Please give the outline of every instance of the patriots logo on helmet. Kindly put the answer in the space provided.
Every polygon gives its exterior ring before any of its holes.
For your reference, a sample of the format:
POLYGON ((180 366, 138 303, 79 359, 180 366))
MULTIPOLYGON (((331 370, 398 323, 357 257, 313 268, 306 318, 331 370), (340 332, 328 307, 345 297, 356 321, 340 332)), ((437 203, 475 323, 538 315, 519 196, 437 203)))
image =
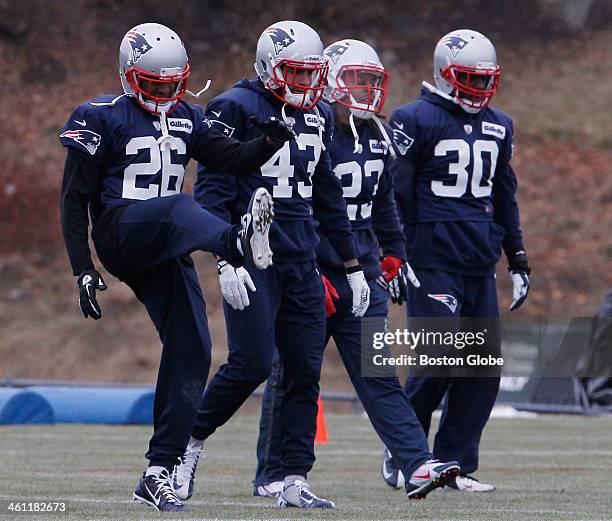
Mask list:
POLYGON ((402 156, 406 154, 407 150, 411 147, 414 142, 414 139, 410 137, 402 131, 397 129, 393 129, 393 142, 395 146, 399 152, 402 156))
POLYGON ((457 300, 454 296, 447 294, 428 294, 428 298, 429 297, 442 303, 446 305, 450 309, 452 313, 455 313, 457 306, 457 300))
POLYGON ((125 36, 128 40, 131 46, 133 53, 133 63, 135 63, 139 60, 141 56, 148 52, 151 48, 151 47, 145 38, 140 34, 133 31, 129 31, 125 36))
POLYGON ((271 39, 274 45, 276 55, 279 55, 281 51, 295 42, 295 40, 286 32, 284 30, 277 27, 270 27, 262 33, 268 35, 271 39))
POLYGON ((101 136, 94 132, 87 130, 68 130, 60 134, 60 138, 66 138, 74 140, 85 148, 91 155, 95 154, 101 142, 101 136))
POLYGON ((337 63, 341 56, 349 49, 349 45, 339 44, 335 44, 328 49, 324 54, 329 57, 334 63, 337 63))
POLYGON ((454 36, 447 36, 440 42, 449 48, 454 59, 462 49, 470 43, 462 37, 453 35, 454 36))

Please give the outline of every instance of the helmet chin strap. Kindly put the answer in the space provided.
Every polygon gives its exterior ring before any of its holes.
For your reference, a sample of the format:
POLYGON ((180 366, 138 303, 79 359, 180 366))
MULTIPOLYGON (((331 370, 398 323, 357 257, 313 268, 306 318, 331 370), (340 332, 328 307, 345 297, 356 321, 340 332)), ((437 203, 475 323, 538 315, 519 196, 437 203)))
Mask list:
POLYGON ((112 101, 108 102, 91 102, 91 105, 96 106, 108 106, 113 107, 119 99, 125 96, 131 97, 135 96, 132 94, 124 93, 114 98, 112 101))
POLYGON ((326 148, 323 141, 323 125, 321 122, 321 118, 319 110, 316 104, 313 108, 317 117, 317 125, 319 138, 323 152, 324 151, 326 150, 326 148))
POLYGON ((186 93, 190 95, 194 98, 198 99, 201 95, 203 93, 211 87, 212 81, 211 79, 208 79, 203 89, 202 89, 196 93, 194 93, 190 90, 186 90, 186 93))
POLYGON ((482 109, 478 108, 473 108, 466 105, 462 103, 455 97, 449 95, 426 81, 422 81, 422 85, 433 93, 439 96, 460 106, 464 110, 468 113, 473 114, 477 113, 482 109))
POLYGON ((349 125, 353 134, 354 140, 354 148, 353 153, 357 154, 361 154, 363 151, 363 146, 359 142, 359 137, 354 120, 354 114, 350 111, 349 118, 349 125))
POLYGON ((390 155, 394 159, 398 159, 396 154, 389 136, 384 126, 380 120, 376 115, 373 115, 371 119, 375 122, 383 138, 388 150, 390 155))
MULTIPOLYGON (((397 157, 390 138, 384 126, 376 114, 372 114, 369 119, 373 120, 377 126, 378 129, 390 155, 393 159, 397 159, 397 157)), ((359 137, 354 120, 354 114, 351 112, 349 116, 349 125, 353 134, 355 144, 353 153, 359 154, 363 152, 363 146, 359 142, 359 137)))
POLYGON ((160 127, 162 135, 158 139, 157 141, 160 148, 160 151, 164 151, 166 149, 171 150, 175 138, 169 134, 167 123, 166 111, 162 110, 159 115, 160 119, 160 127))

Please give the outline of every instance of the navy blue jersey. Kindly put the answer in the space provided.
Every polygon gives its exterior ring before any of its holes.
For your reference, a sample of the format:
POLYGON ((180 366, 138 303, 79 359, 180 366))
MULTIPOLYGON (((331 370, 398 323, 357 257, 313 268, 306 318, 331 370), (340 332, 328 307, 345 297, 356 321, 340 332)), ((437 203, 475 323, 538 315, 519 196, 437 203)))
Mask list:
POLYGON ((92 218, 94 222, 102 211, 156 197, 178 194, 182 190, 185 168, 191 157, 218 165, 227 161, 231 151, 239 152, 241 144, 232 140, 227 140, 205 123, 203 108, 180 101, 177 107, 167 118, 168 132, 173 138, 169 147, 160 147, 158 140, 162 135, 159 117, 143 110, 132 97, 120 97, 113 106, 109 104, 116 96, 105 95, 78 106, 62 129, 60 139, 64 146, 86 155, 100 168, 100 185, 96 200, 92 202, 92 218))
POLYGON ((513 151, 513 126, 511 118, 499 110, 488 108, 471 115, 451 101, 424 87, 418 99, 395 110, 390 118, 394 144, 399 158, 391 166, 399 209, 406 235, 408 259, 414 266, 475 275, 493 274, 495 263, 500 259, 502 243, 508 256, 523 248, 518 209, 515 198, 517 180, 510 164, 513 151))
MULTIPOLYGON (((358 258, 363 267, 367 279, 371 280, 380 275, 380 260, 381 247, 383 255, 405 258, 405 243, 394 199, 392 178, 387 169, 388 152, 386 144, 381 141, 378 130, 371 123, 363 122, 357 129, 362 149, 361 153, 354 153, 354 138, 348 126, 336 124, 333 143, 329 149, 334 172, 341 182, 348 213, 354 235, 358 258)), ((325 235, 321 233, 321 242, 316 250, 318 262, 323 270, 341 270, 344 266, 325 235)))
POLYGON ((181 102, 167 118, 168 136, 162 138, 161 118, 141 108, 133 98, 106 95, 78 106, 61 131, 60 140, 68 150, 62 187, 61 210, 64 235, 73 270, 77 274, 92 266, 87 240, 89 220, 87 214, 89 207, 94 229, 102 222, 110 222, 117 213, 113 211, 142 200, 179 194, 182 190, 185 167, 191 157, 224 171, 242 173, 256 164, 262 164, 279 148, 269 145, 264 136, 245 144, 229 138, 207 124, 201 107, 181 102))
MULTIPOLYGON (((344 261, 356 258, 352 235, 340 184, 331 167, 328 149, 332 143, 333 117, 329 104, 319 103, 318 110, 297 110, 287 106, 286 111, 298 139, 288 142, 260 168, 254 168, 248 176, 229 177, 203 165, 198 166, 194 196, 199 203, 226 221, 237 223, 246 210, 252 193, 259 187, 264 187, 273 195, 275 206, 275 218, 270 231, 270 240, 275 260, 306 260, 315 258, 314 250, 318 243, 317 224, 334 242, 334 246, 344 261), (322 140, 319 134, 321 128, 322 140)), ((240 140, 250 139, 260 134, 260 130, 249 122, 250 117, 282 119, 282 103, 266 90, 260 80, 242 80, 232 88, 210 101, 206 110, 206 116, 212 127, 240 140)))

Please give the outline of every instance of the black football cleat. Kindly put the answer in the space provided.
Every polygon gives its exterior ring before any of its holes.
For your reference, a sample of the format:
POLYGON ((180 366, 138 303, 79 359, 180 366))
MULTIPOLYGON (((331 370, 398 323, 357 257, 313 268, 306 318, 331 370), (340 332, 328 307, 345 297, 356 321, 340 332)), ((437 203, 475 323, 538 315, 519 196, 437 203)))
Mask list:
POLYGON ((135 502, 146 504, 154 508, 158 511, 171 511, 176 512, 187 511, 188 507, 183 504, 175 494, 171 484, 169 472, 166 470, 157 475, 151 475, 147 476, 143 474, 133 494, 133 498, 135 502))

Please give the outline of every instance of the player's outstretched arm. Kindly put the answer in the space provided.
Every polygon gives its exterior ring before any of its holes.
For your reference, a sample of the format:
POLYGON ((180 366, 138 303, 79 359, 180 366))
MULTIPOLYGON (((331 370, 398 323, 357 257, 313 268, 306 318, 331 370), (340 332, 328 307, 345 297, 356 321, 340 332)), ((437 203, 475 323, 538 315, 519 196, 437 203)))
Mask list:
POLYGON ((107 287, 101 276, 94 268, 88 243, 88 231, 89 227, 88 206, 89 202, 97 191, 99 181, 100 169, 99 165, 80 152, 69 149, 65 163, 61 194, 60 210, 62 230, 67 251, 74 275, 78 277, 77 284, 79 288, 79 302, 83 315, 98 320, 102 315, 101 310, 96 298, 96 290, 105 290, 107 287))
POLYGON ((215 127, 208 127, 204 124, 200 126, 200 129, 194 137, 192 153, 192 157, 209 169, 237 175, 247 174, 257 169, 267 161, 289 140, 294 138, 293 132, 281 121, 277 119, 266 121, 252 118, 251 123, 263 130, 263 134, 251 140, 243 142, 225 135, 215 127))

